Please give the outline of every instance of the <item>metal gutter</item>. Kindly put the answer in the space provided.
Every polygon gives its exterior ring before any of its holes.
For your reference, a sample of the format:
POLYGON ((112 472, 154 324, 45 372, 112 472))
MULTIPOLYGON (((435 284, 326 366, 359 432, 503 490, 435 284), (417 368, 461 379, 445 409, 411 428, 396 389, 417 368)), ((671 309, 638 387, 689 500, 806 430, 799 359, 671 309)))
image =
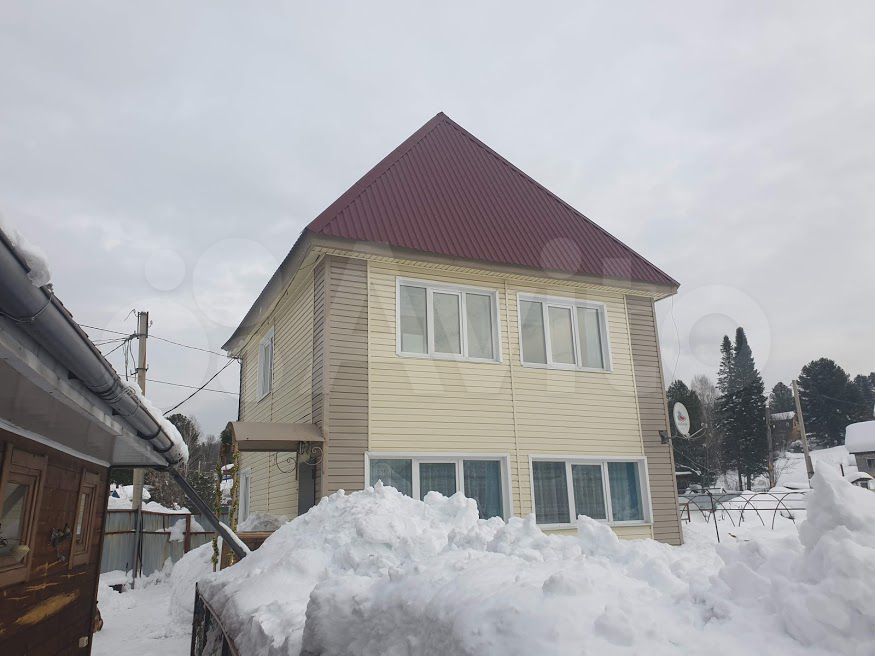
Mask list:
MULTIPOLYGON (((181 451, 133 391, 129 389, 54 294, 49 284, 39 288, 33 285, 27 275, 29 268, 4 232, 0 229, 0 315, 14 322, 52 356, 59 363, 68 370, 68 375, 77 380, 112 409, 114 415, 118 416, 171 467, 184 460, 181 451)), ((147 467, 153 463, 142 463, 147 467)))

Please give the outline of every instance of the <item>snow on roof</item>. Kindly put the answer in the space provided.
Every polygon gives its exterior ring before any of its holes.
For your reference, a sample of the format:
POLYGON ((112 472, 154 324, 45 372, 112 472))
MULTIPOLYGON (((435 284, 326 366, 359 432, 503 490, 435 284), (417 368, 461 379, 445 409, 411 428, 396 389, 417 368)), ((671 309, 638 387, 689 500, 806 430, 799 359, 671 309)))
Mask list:
POLYGON ((24 260, 29 270, 27 275, 32 284, 37 287, 42 287, 50 282, 51 276, 46 255, 40 248, 27 240, 22 233, 0 212, 0 229, 7 237, 16 251, 24 260))
POLYGON ((181 435, 174 424, 168 420, 158 408, 143 394, 138 386, 132 382, 128 381, 120 381, 135 393, 143 405, 161 429, 177 447, 184 462, 187 462, 189 457, 189 450, 181 435))
POLYGON ((860 422, 849 425, 846 430, 845 443, 848 452, 852 453, 875 452, 875 419, 870 421, 860 422))
POLYGON ((775 421, 784 421, 792 419, 796 416, 794 411, 784 411, 786 412, 774 413, 771 414, 771 419, 775 421))

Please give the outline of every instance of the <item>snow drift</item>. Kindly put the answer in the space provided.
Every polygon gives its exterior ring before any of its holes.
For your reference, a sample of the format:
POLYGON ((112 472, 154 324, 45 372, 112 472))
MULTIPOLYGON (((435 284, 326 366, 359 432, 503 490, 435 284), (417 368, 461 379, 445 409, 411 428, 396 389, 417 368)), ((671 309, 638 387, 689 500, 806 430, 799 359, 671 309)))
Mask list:
POLYGON ((809 514, 799 533, 767 533, 760 539, 714 547, 697 540, 677 549, 651 540, 620 541, 606 525, 582 517, 576 537, 544 535, 531 518, 478 520, 474 502, 457 495, 447 499, 431 492, 422 503, 381 485, 348 495, 340 492, 325 499, 305 515, 281 527, 263 546, 233 567, 200 581, 202 592, 218 613, 241 653, 292 654, 624 654, 752 653, 767 648, 770 654, 865 654, 871 649, 875 619, 875 495, 850 485, 831 471, 817 474, 809 498, 809 514))

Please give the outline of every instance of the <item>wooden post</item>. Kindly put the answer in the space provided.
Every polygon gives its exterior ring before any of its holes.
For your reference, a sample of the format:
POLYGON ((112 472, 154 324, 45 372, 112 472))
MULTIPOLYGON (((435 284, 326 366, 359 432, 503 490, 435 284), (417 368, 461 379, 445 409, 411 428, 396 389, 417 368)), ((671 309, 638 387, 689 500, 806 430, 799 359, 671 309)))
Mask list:
POLYGON ((771 428, 771 416, 770 409, 767 402, 765 408, 766 430, 768 449, 768 472, 770 487, 770 489, 774 487, 776 483, 775 476, 773 456, 773 442, 771 428))
POLYGON ((813 463, 810 456, 808 441, 803 418, 800 399, 798 389, 797 382, 793 379, 792 386, 797 416, 798 419, 806 466, 808 478, 811 479, 814 474, 814 470, 813 463))
POLYGON ((186 520, 184 538, 184 553, 188 553, 191 548, 191 526, 192 514, 186 515, 186 520))

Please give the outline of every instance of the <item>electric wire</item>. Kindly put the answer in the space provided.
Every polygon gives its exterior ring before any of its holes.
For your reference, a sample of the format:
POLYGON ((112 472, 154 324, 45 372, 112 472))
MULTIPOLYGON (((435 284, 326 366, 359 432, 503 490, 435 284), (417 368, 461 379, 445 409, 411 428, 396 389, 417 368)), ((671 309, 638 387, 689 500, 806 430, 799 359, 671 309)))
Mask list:
POLYGON ((229 359, 227 363, 220 369, 202 385, 184 399, 163 413, 165 416, 178 408, 192 398, 201 391, 230 365, 237 360, 234 359, 229 359))

